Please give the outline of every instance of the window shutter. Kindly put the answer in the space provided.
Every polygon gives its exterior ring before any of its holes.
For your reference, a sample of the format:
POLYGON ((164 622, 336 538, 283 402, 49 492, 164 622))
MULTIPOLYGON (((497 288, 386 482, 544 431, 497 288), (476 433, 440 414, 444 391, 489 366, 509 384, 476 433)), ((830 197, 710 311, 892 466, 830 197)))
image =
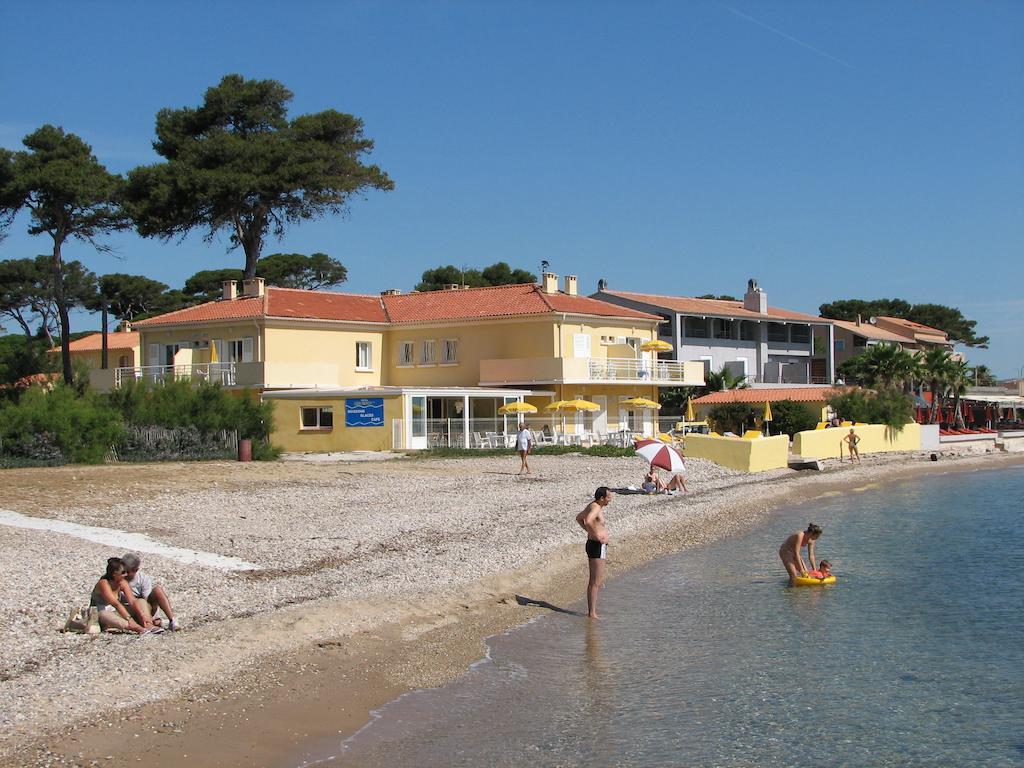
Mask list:
POLYGON ((253 361, 253 337, 246 337, 242 339, 242 358, 241 362, 245 363, 253 361))
POLYGON ((589 334, 574 334, 573 341, 574 358, 587 358, 591 357, 591 338, 589 334))
POLYGON ((151 343, 149 346, 149 366, 157 366, 161 365, 160 356, 160 349, 161 345, 156 343, 151 343))

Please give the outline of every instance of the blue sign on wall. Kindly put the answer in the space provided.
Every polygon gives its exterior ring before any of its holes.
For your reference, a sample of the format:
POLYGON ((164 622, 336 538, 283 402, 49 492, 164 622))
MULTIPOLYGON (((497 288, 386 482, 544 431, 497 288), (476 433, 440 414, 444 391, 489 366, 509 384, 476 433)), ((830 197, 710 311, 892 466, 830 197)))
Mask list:
POLYGON ((345 399, 345 427, 379 427, 384 426, 383 405, 383 398, 362 398, 358 399, 345 399))

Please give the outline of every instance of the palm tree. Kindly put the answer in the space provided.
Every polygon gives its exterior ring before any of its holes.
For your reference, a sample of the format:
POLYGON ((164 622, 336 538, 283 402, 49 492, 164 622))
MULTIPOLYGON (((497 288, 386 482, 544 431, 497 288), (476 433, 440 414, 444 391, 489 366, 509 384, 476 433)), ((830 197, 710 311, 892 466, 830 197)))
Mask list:
POLYGON ((746 382, 746 376, 736 374, 726 366, 724 364, 719 372, 709 371, 705 376, 705 383, 704 392, 708 393, 727 390, 748 388, 750 386, 746 382))
POLYGON ((954 395, 954 402, 953 406, 955 423, 956 428, 960 429, 965 427, 963 416, 960 412, 959 405, 961 397, 966 391, 967 387, 971 382, 971 370, 965 360, 957 360, 953 359, 951 363, 950 378, 948 384, 949 388, 954 395))
POLYGON ((922 380, 927 383, 932 395, 932 401, 929 416, 929 423, 934 425, 938 420, 939 410, 944 399, 946 388, 951 385, 956 374, 956 362, 947 350, 939 348, 931 348, 925 352, 920 361, 920 373, 922 380))
POLYGON ((844 366, 844 371, 855 378, 862 386, 874 389, 883 389, 894 388, 905 390, 914 379, 917 373, 918 363, 914 355, 901 349, 895 344, 878 344, 870 347, 864 352, 848 361, 844 366))

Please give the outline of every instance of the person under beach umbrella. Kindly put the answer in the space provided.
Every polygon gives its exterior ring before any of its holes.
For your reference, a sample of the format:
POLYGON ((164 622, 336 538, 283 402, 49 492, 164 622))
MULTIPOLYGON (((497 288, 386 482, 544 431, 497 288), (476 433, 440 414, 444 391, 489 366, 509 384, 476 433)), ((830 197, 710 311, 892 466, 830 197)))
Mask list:
POLYGON ((646 439, 636 441, 634 445, 636 453, 646 460, 653 467, 661 468, 673 473, 685 471, 685 460, 675 447, 658 440, 646 439))

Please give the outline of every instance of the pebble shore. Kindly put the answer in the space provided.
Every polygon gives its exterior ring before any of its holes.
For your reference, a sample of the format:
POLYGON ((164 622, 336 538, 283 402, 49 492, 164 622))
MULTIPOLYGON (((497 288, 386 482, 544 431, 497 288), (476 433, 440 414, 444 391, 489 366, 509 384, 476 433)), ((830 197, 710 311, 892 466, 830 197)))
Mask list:
MULTIPOLYGON (((5 501, 1 505, 15 511, 145 534, 167 544, 239 558, 263 566, 254 572, 228 572, 143 554, 143 568, 167 588, 185 630, 144 637, 108 634, 92 637, 58 632, 72 606, 85 603, 107 557, 122 553, 63 534, 0 526, 0 561, 7 576, 0 584, 0 640, 5 648, 0 668, 0 761, 14 761, 20 744, 38 740, 56 728, 87 722, 117 722, 132 705, 203 689, 214 697, 216 684, 256 668, 265 656, 344 637, 368 625, 366 619, 324 618, 324 606, 372 606, 377 621, 398 619, 404 605, 465 587, 484 578, 543 564, 555 552, 582 543, 583 535, 573 520, 599 485, 638 485, 645 465, 640 459, 567 456, 533 458, 534 475, 520 478, 512 459, 403 459, 365 468, 343 463, 299 467, 282 462, 255 470, 228 463, 188 465, 179 482, 147 493, 85 503, 70 494, 65 505, 50 504, 44 511, 5 501)), ((687 482, 692 493, 671 496, 620 495, 607 512, 614 540, 642 540, 683 521, 721 521, 768 486, 798 478, 791 469, 747 475, 702 460, 688 460, 687 482)), ((870 480, 874 466, 893 462, 893 458, 870 460, 853 472, 870 480)), ((812 483, 825 481, 827 473, 801 473, 812 483)), ((925 456, 911 456, 900 461, 924 463, 925 456)))

